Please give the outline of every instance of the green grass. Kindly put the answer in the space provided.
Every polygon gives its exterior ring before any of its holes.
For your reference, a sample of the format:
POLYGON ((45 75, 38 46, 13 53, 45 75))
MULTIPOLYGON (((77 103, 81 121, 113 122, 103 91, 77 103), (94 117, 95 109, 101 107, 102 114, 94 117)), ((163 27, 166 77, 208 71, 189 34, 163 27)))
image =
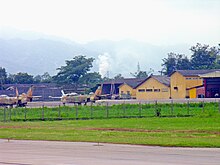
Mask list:
POLYGON ((0 130, 0 138, 35 140, 53 140, 60 141, 95 142, 117 143, 128 144, 154 145, 165 146, 211 147, 220 147, 220 117, 205 117, 201 118, 197 117, 177 118, 158 118, 154 117, 152 118, 142 118, 120 119, 79 120, 59 121, 46 121, 24 122, 15 122, 1 123, 0 130))
POLYGON ((150 104, 136 105, 115 105, 107 107, 105 106, 91 106, 64 107, 50 108, 44 107, 44 109, 40 108, 27 109, 23 108, 7 110, 0 109, 0 120, 5 122, 0 122, 0 138, 36 140, 76 141, 79 142, 97 142, 146 145, 171 146, 194 147, 220 147, 220 117, 219 108, 217 103, 205 103, 204 108, 202 103, 191 103, 189 108, 187 104, 173 104, 173 109, 170 104, 162 104, 154 105, 150 104), (155 111, 157 110, 161 112, 160 117, 155 117, 155 111), (86 120, 76 120, 78 119, 88 119, 86 120))
POLYGON ((49 108, 48 107, 40 108, 22 108, 6 109, 4 113, 4 109, 0 109, 0 121, 7 121, 36 120, 58 120, 62 119, 64 120, 87 119, 94 119, 117 118, 132 118, 155 117, 156 111, 160 112, 160 117, 175 117, 198 116, 209 116, 218 115, 219 107, 218 103, 204 103, 204 107, 202 103, 190 103, 190 105, 186 104, 156 104, 158 105, 152 104, 125 104, 109 106, 73 106, 71 107, 65 106, 49 108))

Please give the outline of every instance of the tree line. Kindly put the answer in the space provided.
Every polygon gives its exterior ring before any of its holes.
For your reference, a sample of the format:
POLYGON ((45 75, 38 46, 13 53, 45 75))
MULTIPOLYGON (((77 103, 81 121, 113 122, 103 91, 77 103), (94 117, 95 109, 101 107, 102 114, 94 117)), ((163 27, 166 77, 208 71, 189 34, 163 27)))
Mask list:
MULTIPOLYGON (((2 89, 4 84, 22 84, 45 83, 55 83, 62 86, 67 84, 76 87, 83 86, 87 86, 91 88, 95 87, 96 84, 106 80, 112 80, 107 77, 102 78, 98 72, 91 72, 92 64, 95 59, 93 58, 88 58, 82 55, 79 55, 70 60, 65 61, 66 65, 56 69, 58 72, 55 76, 51 76, 47 71, 42 75, 35 76, 20 72, 16 74, 7 74, 6 69, 0 66, 0 88, 2 89)), ((198 43, 190 48, 192 54, 190 58, 184 54, 172 53, 174 52, 168 53, 167 58, 162 59, 162 69, 161 74, 165 75, 169 75, 171 73, 175 70, 187 70, 210 69, 220 69, 220 49, 217 47, 211 47, 208 45, 203 45, 198 43)), ((140 78, 147 77, 154 72, 153 70, 147 71, 141 71, 139 63, 135 73, 130 73, 133 77, 140 78)), ((123 79, 123 77, 120 73, 111 79, 123 79)))
MULTIPOLYGON (((193 53, 192 54, 190 58, 187 56, 183 54, 173 53, 174 52, 169 53, 167 58, 162 59, 163 63, 162 64, 162 74, 168 75, 174 71, 175 70, 191 70, 210 69, 220 69, 220 51, 219 47, 215 47, 216 46, 211 47, 208 45, 203 45, 199 43, 197 43, 196 46, 192 46, 189 50, 193 53)), ((218 45, 219 46, 220 46, 220 44, 218 45)))
POLYGON ((66 60, 66 65, 59 68, 57 68, 58 72, 55 76, 49 76, 51 75, 47 72, 46 71, 43 75, 39 75, 35 76, 25 73, 20 72, 16 74, 7 74, 6 69, 2 67, 0 67, 0 89, 3 89, 3 85, 6 84, 23 84, 44 83, 55 83, 61 86, 67 84, 77 88, 80 84, 84 86, 94 87, 96 84, 102 81, 101 75, 97 72, 89 72, 93 66, 92 63, 94 60, 94 58, 86 58, 85 56, 79 55, 80 56, 76 56, 71 60, 66 60))

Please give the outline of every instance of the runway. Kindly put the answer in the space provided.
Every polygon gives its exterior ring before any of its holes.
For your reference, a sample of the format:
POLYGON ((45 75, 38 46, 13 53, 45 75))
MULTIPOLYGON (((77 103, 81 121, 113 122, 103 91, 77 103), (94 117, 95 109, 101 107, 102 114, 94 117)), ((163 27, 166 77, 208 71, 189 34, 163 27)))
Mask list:
POLYGON ((220 148, 186 148, 164 147, 143 146, 133 145, 108 144, 86 143, 76 142, 34 141, 14 140, 0 139, 0 165, 196 165, 194 164, 202 165, 219 165, 220 159, 220 148))

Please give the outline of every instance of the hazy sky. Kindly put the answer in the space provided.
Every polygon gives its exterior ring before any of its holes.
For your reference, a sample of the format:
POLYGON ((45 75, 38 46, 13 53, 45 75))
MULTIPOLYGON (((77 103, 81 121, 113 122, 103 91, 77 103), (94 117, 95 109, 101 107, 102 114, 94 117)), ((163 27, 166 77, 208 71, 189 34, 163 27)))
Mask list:
POLYGON ((120 40, 129 38, 147 42, 152 44, 163 45, 182 43, 190 44, 194 44, 198 42, 206 44, 217 45, 220 41, 220 0, 0 0, 0 27, 9 27, 16 28, 20 30, 26 30, 40 32, 51 35, 61 36, 80 42, 84 42, 101 39, 120 40))

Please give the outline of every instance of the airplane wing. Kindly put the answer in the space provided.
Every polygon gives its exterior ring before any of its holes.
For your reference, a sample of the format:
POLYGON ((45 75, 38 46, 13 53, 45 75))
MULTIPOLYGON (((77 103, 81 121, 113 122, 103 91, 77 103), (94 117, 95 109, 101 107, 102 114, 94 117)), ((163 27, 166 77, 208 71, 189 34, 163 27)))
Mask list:
POLYGON ((49 96, 49 98, 51 98, 54 99, 52 98, 57 99, 61 99, 61 97, 57 97, 49 96))
POLYGON ((42 98, 42 96, 32 96, 32 98, 42 98))
POLYGON ((32 96, 32 99, 34 100, 38 100, 43 97, 41 96, 32 96))

